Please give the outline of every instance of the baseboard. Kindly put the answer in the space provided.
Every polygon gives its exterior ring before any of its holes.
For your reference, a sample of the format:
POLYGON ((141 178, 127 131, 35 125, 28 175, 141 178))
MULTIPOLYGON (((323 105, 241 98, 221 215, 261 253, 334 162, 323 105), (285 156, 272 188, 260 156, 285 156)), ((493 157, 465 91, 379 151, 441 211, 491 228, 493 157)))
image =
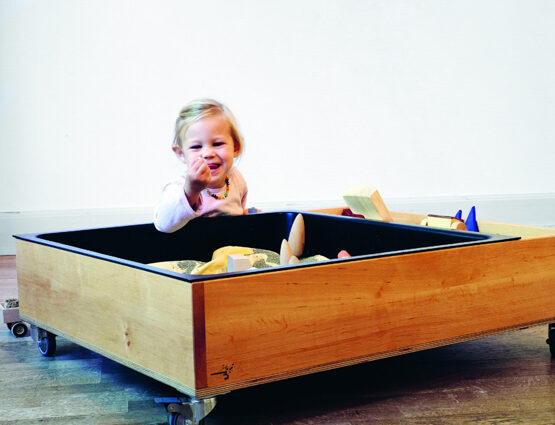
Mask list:
MULTIPOLYGON (((472 206, 476 206, 477 218, 502 222, 549 227, 555 227, 555 193, 543 194, 460 196, 424 198, 384 198, 386 204, 390 210, 395 211, 431 214, 454 215, 459 209, 463 210, 463 219, 472 206)), ((15 255, 15 242, 12 235, 17 234, 55 232, 76 229, 106 227, 151 222, 153 207, 77 210, 5 212, 0 213, 0 255, 15 255)), ((256 202, 251 205, 265 211, 290 210, 302 210, 334 207, 344 205, 343 199, 332 200, 256 202)))

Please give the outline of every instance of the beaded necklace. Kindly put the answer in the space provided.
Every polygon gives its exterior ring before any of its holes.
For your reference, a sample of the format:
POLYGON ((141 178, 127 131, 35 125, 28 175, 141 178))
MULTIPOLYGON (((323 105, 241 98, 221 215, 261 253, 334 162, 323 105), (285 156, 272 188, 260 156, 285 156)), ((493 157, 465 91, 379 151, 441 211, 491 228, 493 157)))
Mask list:
POLYGON ((229 179, 226 175, 225 181, 226 187, 226 191, 224 195, 222 196, 220 196, 209 191, 208 188, 205 189, 208 194, 209 195, 213 198, 217 200, 223 200, 227 198, 228 197, 230 184, 229 183, 229 179))

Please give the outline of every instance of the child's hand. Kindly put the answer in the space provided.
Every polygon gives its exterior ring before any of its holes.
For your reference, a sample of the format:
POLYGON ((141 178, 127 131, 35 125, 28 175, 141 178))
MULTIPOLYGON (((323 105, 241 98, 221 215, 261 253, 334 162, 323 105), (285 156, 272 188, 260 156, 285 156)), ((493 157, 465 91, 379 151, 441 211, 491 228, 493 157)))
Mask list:
POLYGON ((211 178, 211 173, 210 169, 204 160, 198 158, 194 160, 189 168, 187 175, 187 179, 189 182, 192 189, 198 192, 200 192, 207 187, 210 182, 211 178))
POLYGON ((198 158, 192 162, 188 170, 186 178, 185 191, 190 204, 193 206, 197 201, 201 191, 207 187, 211 179, 211 170, 202 158, 198 158))

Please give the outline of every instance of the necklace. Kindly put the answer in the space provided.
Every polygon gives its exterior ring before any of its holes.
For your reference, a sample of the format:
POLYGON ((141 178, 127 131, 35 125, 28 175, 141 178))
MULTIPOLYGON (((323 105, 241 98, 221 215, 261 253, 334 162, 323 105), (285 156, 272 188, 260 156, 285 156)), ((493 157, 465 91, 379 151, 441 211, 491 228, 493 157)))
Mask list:
POLYGON ((229 183, 229 179, 226 175, 225 181, 226 187, 226 191, 224 195, 222 196, 220 196, 209 191, 208 188, 205 189, 208 194, 209 195, 213 198, 217 200, 223 200, 227 198, 228 197, 230 184, 229 183))

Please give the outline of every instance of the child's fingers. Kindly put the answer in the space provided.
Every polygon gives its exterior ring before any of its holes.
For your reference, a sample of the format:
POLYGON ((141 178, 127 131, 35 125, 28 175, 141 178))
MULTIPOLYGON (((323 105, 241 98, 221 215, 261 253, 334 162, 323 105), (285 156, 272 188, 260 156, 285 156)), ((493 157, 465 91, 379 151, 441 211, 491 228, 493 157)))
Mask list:
POLYGON ((205 181, 210 179, 211 175, 210 169, 207 164, 203 160, 199 160, 198 169, 198 175, 203 177, 205 181))
POLYGON ((205 162, 200 158, 198 158, 192 161, 190 168, 192 172, 193 171, 198 172, 202 166, 202 164, 205 162))
POLYGON ((203 173, 204 169, 204 167, 208 168, 208 167, 205 162, 202 159, 198 158, 191 164, 190 171, 192 175, 199 175, 203 173))
POLYGON ((190 167, 189 172, 190 177, 195 181, 206 184, 210 182, 211 176, 210 168, 208 166, 201 158, 198 158, 194 161, 193 161, 190 167))

